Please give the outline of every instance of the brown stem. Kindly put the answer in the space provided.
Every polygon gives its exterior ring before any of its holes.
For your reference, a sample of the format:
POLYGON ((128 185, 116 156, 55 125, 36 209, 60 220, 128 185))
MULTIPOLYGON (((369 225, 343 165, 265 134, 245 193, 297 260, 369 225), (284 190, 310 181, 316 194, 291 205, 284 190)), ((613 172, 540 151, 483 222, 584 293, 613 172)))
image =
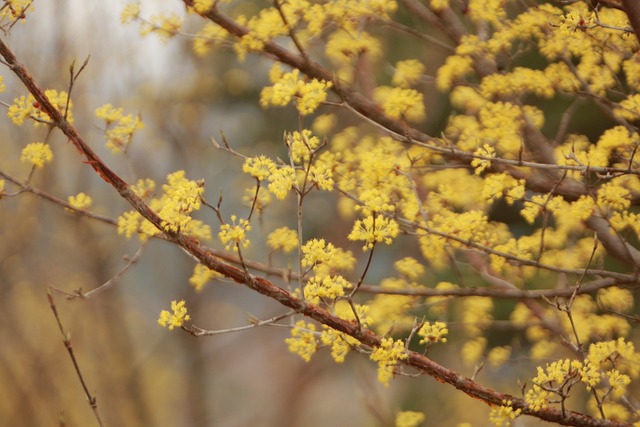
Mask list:
POLYGON ((640 37, 640 2, 637 0, 622 0, 624 10, 627 15, 632 27, 633 28, 637 38, 640 37))

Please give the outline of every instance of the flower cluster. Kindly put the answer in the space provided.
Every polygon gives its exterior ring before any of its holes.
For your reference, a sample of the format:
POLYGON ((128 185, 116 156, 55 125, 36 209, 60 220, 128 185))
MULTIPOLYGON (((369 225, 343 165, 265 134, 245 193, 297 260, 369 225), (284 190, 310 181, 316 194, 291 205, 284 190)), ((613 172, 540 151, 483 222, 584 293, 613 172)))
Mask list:
POLYGON ((290 229, 287 227, 282 227, 271 232, 267 238, 267 245, 273 250, 281 250, 285 253, 291 252, 297 248, 299 243, 297 233, 295 230, 290 229))
POLYGON ((286 106, 293 100, 295 100, 297 108, 301 115, 307 115, 312 113, 326 100, 327 94, 327 90, 331 88, 332 83, 323 80, 313 79, 307 82, 301 79, 299 70, 296 69, 291 72, 287 73, 278 72, 279 68, 277 64, 274 66, 276 71, 272 71, 271 78, 273 85, 264 88, 261 93, 260 102, 263 107, 272 106, 286 106))
POLYGON ((424 421, 425 417, 424 413, 420 412, 410 411, 403 411, 396 414, 395 423, 395 427, 415 427, 424 421))
POLYGON ((41 168, 47 163, 52 162, 53 154, 48 144, 41 142, 29 143, 22 151, 21 157, 21 161, 29 163, 35 168, 41 168))
POLYGON ((332 276, 327 275, 323 277, 313 277, 304 285, 304 298, 312 304, 318 304, 320 300, 327 301, 331 301, 337 298, 345 295, 345 289, 351 288, 352 286, 345 278, 339 275, 332 276))
POLYGON ((68 197, 68 202, 74 209, 82 210, 86 209, 91 206, 92 202, 91 197, 82 192, 76 195, 68 197))
POLYGON ((225 250, 233 250, 237 251, 241 248, 246 248, 249 246, 250 242, 247 236, 247 232, 251 230, 251 226, 248 220, 242 218, 238 219, 236 215, 231 216, 232 224, 221 224, 218 236, 220 240, 225 246, 225 250))
POLYGON ((490 422, 497 427, 509 427, 514 419, 521 414, 522 410, 520 409, 514 409, 512 406, 513 402, 509 401, 503 400, 501 406, 493 406, 490 412, 489 419, 490 422))
POLYGON ((404 343, 400 340, 393 341, 393 338, 383 338, 380 346, 375 348, 371 354, 370 359, 378 363, 378 378, 380 382, 386 386, 388 386, 390 381, 393 377, 395 366, 402 360, 406 359, 408 356, 405 350, 404 343))
POLYGON ((124 116, 122 108, 115 108, 110 104, 106 104, 95 110, 96 117, 104 120, 106 125, 104 136, 106 142, 106 146, 115 154, 126 152, 133 135, 135 131, 144 128, 140 115, 134 116, 130 114, 124 116))
POLYGON ((310 362, 312 355, 317 351, 316 329, 315 325, 311 323, 307 323, 303 320, 299 320, 295 325, 291 332, 291 337, 285 339, 285 342, 288 346, 290 352, 297 354, 304 360, 310 362))
MULTIPOLYGON (((43 111, 40 105, 30 93, 27 97, 23 96, 14 99, 14 103, 9 106, 7 114, 14 124, 18 126, 22 125, 27 117, 34 120, 34 126, 38 126, 44 123, 51 123, 51 119, 48 114, 43 111)), ((51 104, 62 114, 66 114, 66 118, 69 123, 73 123, 73 118, 72 109, 73 103, 68 98, 67 92, 48 89, 45 94, 51 104)), ((4 90, 4 85, 1 85, 0 91, 4 90)))
MULTIPOLYGON (((167 175, 167 184, 163 185, 163 195, 153 198, 147 203, 162 219, 163 230, 169 232, 182 232, 197 238, 207 240, 211 238, 211 231, 209 226, 191 217, 192 213, 200 209, 201 205, 201 197, 204 191, 204 185, 202 181, 193 181, 186 178, 184 171, 178 171, 167 175)), ((118 219, 118 233, 123 234, 128 238, 134 233, 140 233, 140 239, 144 240, 159 232, 153 224, 142 217, 136 210, 123 213, 118 219)), ((133 190, 139 195, 153 190, 153 182, 149 180, 139 182, 138 189, 134 185, 133 190)))
POLYGON ((364 252, 373 248, 376 243, 381 243, 390 244, 399 233, 399 225, 394 219, 379 215, 367 215, 364 219, 356 221, 351 232, 347 239, 356 241, 359 240, 365 241, 365 244, 362 248, 364 252))
POLYGON ((183 326, 184 322, 190 320, 190 316, 188 315, 184 299, 178 302, 174 300, 171 302, 171 306, 172 314, 168 311, 164 310, 161 311, 160 316, 157 322, 160 326, 168 328, 169 330, 173 330, 176 326, 179 328, 183 326))
POLYGON ((439 342, 445 343, 447 340, 446 336, 448 333, 448 329, 445 323, 440 321, 433 322, 435 323, 427 322, 417 331, 419 336, 424 338, 420 340, 420 344, 427 344, 427 345, 439 342))
POLYGON ((223 276, 219 273, 210 269, 202 264, 196 264, 193 271, 192 275, 189 279, 189 284, 193 286, 196 292, 200 292, 204 287, 205 284, 211 280, 217 278, 221 277, 223 276))

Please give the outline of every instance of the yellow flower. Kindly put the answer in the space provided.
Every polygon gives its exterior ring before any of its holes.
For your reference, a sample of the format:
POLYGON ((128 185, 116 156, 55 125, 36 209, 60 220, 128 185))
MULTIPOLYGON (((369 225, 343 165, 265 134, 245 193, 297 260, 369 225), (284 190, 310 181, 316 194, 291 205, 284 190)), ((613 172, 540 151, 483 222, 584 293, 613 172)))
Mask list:
POLYGON ((194 0, 193 4, 194 10, 198 13, 206 13, 214 4, 214 0, 194 0))
POLYGON ((243 172, 250 174, 252 176, 258 180, 261 181, 265 180, 271 176, 277 168, 274 162, 270 159, 263 155, 260 156, 246 159, 243 165, 243 172))
POLYGON ((53 154, 48 144, 41 142, 35 142, 27 145, 22 151, 21 160, 25 162, 31 163, 33 167, 41 168, 47 163, 51 162, 53 154))
POLYGON ((96 110, 96 116, 105 120, 107 129, 104 135, 106 141, 106 146, 111 149, 114 154, 118 154, 122 152, 126 152, 129 144, 135 131, 144 128, 140 115, 135 116, 131 115, 123 115, 121 108, 113 108, 109 103, 96 110), (114 122, 115 126, 111 127, 114 122))
POLYGON ((307 283, 304 288, 304 298, 313 304, 319 304, 320 300, 334 300, 337 298, 345 295, 345 289, 350 288, 352 285, 340 275, 333 276, 327 275, 323 277, 312 277, 307 283))
POLYGON ((514 403, 511 401, 503 400, 501 406, 493 406, 490 412, 489 419, 491 423, 498 427, 508 427, 511 425, 511 421, 521 414, 522 410, 520 409, 515 410, 510 406, 514 403))
POLYGON ((273 250, 281 250, 285 253, 288 253, 294 250, 298 247, 298 241, 297 232, 287 227, 282 227, 277 229, 270 233, 267 239, 267 245, 273 250))
POLYGON ((193 273, 189 280, 189 282, 194 288, 196 292, 200 292, 203 288, 206 283, 211 280, 222 276, 221 274, 210 269, 202 264, 197 264, 194 268, 193 273))
POLYGON ((382 86, 375 89, 373 96, 374 100, 380 104, 385 114, 389 117, 396 120, 402 118, 412 122, 417 122, 421 121, 426 117, 424 103, 422 94, 413 89, 395 88, 382 86))
POLYGON ((486 169, 491 166, 491 161, 485 158, 490 158, 495 157, 495 149, 487 144, 483 144, 485 145, 477 149, 474 153, 475 156, 484 157, 482 158, 474 157, 471 162, 471 166, 475 168, 475 174, 479 175, 486 169))
POLYGON ((400 361, 406 359, 408 356, 405 350, 405 346, 403 341, 397 340, 394 342, 392 338, 383 338, 379 347, 375 347, 369 358, 378 363, 378 378, 381 383, 388 387, 390 381, 393 377, 394 368, 400 361))
POLYGON ((393 219, 378 215, 376 216, 370 215, 361 220, 357 220, 351 232, 348 236, 348 240, 362 240, 366 242, 362 250, 372 249, 375 243, 380 243, 391 244, 392 240, 399 234, 399 224, 393 219))
POLYGON ((191 320, 187 312, 184 299, 177 303, 175 300, 171 302, 171 309, 174 313, 171 313, 165 310, 161 310, 160 316, 157 322, 161 327, 166 327, 170 330, 172 330, 176 327, 182 327, 185 321, 191 320))
POLYGON ((416 280, 425 273, 425 269, 424 265, 420 264, 415 258, 410 257, 406 257, 400 260, 399 260, 394 263, 394 268, 401 274, 410 280, 416 280))
POLYGON ((104 104, 104 105, 96 109, 95 113, 96 117, 105 120, 107 126, 116 121, 122 118, 123 114, 122 108, 116 108, 109 104, 104 104))
POLYGON ((420 340, 420 344, 427 344, 427 345, 439 342, 445 343, 447 340, 446 336, 448 333, 448 329, 445 323, 440 321, 437 321, 433 323, 427 322, 422 326, 418 332, 419 337, 420 335, 424 339, 420 340))
POLYGON ((32 5, 34 0, 7 0, 5 2, 6 6, 1 9, 0 15, 2 18, 6 17, 10 15, 13 19, 22 20, 24 21, 26 18, 26 12, 33 12, 34 9, 32 5))
POLYGON ((295 170, 290 166, 284 166, 275 170, 272 175, 269 176, 269 181, 268 190, 275 195, 276 199, 283 200, 292 188, 295 180, 295 170))
POLYGON ((392 85, 400 87, 407 88, 418 81, 424 72, 424 66, 420 61, 413 59, 397 62, 396 67, 392 80, 392 85))
POLYGON ((74 196, 68 196, 68 203, 73 207, 77 209, 82 210, 88 208, 92 203, 91 197, 82 192, 74 196))
POLYGON ((325 135, 332 131, 336 125, 337 121, 335 114, 323 114, 316 117, 312 125, 312 129, 314 133, 321 135, 325 135))
POLYGON ((599 206, 613 210, 617 210, 621 211, 625 209, 628 209, 631 203, 631 194, 627 189, 612 182, 610 182, 601 186, 598 191, 597 200, 599 206))
POLYGON ((415 427, 424 421, 425 415, 421 412, 407 411, 397 412, 395 422, 395 427, 415 427))
POLYGON ((286 141, 289 148, 292 160, 296 163, 308 162, 313 154, 320 145, 320 141, 318 137, 312 135, 311 130, 305 129, 301 132, 294 131, 293 133, 289 133, 286 137, 286 141))
POLYGON ((246 233, 251 230, 251 224, 245 219, 241 219, 236 223, 237 219, 237 215, 231 215, 232 224, 225 224, 221 225, 219 234, 218 235, 221 242, 225 245, 225 249, 230 250, 232 247, 236 252, 240 247, 245 248, 251 243, 247 238, 246 233))
POLYGON ((598 301, 608 309, 621 313, 629 312, 633 307, 634 301, 633 293, 628 289, 616 287, 610 287, 612 288, 600 289, 598 292, 598 301))
POLYGON ((137 19, 140 13, 140 8, 139 3, 130 3, 126 4, 121 14, 120 18, 122 23, 127 23, 137 19))
POLYGON ((291 332, 291 337, 285 339, 285 343, 287 343, 290 352, 297 354, 308 363, 310 361, 312 356, 317 350, 317 341, 315 335, 316 328, 314 324, 305 322, 304 320, 299 320, 295 325, 291 332))

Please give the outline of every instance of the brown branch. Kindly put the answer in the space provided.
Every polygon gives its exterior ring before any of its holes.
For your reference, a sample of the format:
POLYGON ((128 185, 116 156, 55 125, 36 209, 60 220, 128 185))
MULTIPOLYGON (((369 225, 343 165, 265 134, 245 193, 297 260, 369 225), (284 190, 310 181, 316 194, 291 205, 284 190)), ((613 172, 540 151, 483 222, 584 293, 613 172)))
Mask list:
POLYGON ((632 27, 636 35, 636 38, 640 37, 640 2, 637 0, 622 0, 623 8, 628 17, 632 27))
POLYGON ((4 178, 19 187, 21 191, 30 193, 60 206, 82 216, 84 216, 112 225, 117 225, 117 221, 112 218, 97 214, 84 209, 79 209, 65 201, 39 189, 23 182, 4 171, 0 170, 0 176, 4 178))
POLYGON ((90 393, 87 385, 74 353, 70 337, 70 334, 65 331, 58 313, 51 290, 50 288, 47 295, 50 307, 54 315, 63 338, 63 342, 74 366, 77 375, 80 381, 85 394, 100 427, 104 426, 104 425, 98 410, 96 397, 90 393))

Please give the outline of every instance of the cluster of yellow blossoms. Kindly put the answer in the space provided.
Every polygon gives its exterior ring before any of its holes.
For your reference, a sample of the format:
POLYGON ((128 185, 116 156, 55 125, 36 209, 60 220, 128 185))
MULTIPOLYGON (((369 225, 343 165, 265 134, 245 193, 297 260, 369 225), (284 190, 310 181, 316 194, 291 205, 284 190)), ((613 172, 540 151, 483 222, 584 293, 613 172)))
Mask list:
MULTIPOLYGON (((435 75, 435 87, 449 95, 453 111, 440 138, 408 146, 355 125, 340 129, 334 114, 321 114, 323 106, 330 104, 328 92, 343 87, 363 88, 382 113, 404 127, 425 121, 427 114, 423 94, 427 66, 411 58, 388 63, 385 84, 363 81, 362 70, 376 69, 388 48, 368 23, 388 22, 398 6, 394 0, 338 0, 319 3, 303 0, 289 0, 249 15, 235 14, 233 19, 247 31, 237 38, 210 22, 193 36, 195 53, 203 55, 216 46, 230 41, 241 60, 250 52, 262 52, 268 44, 289 37, 302 59, 319 51, 335 78, 331 81, 305 76, 300 70, 274 65, 259 98, 262 108, 294 105, 303 121, 316 114, 314 125, 284 134, 289 159, 285 163, 263 155, 246 158, 242 167, 255 185, 247 189, 247 204, 258 209, 294 193, 301 199, 312 189, 339 192, 341 216, 353 224, 347 239, 362 242, 362 250, 371 252, 378 245, 393 245, 403 231, 415 237, 424 259, 435 272, 449 267, 457 255, 471 248, 488 254, 482 273, 508 278, 516 288, 549 278, 528 264, 537 263, 551 269, 580 269, 603 260, 605 251, 584 223, 595 215, 606 220, 613 233, 640 235, 640 214, 628 210, 640 188, 640 179, 636 175, 598 176, 595 184, 588 167, 638 169, 640 162, 634 158, 640 137, 628 124, 640 119, 640 66, 636 40, 624 31, 629 25, 623 12, 603 6, 597 14, 582 0, 560 7, 545 2, 509 17, 503 0, 465 2, 469 25, 477 25, 482 34, 465 34, 435 75), (542 104, 562 93, 604 100, 618 124, 591 141, 585 135, 561 134, 540 153, 566 179, 596 191, 565 198, 527 187, 529 177, 546 172, 535 169, 535 157, 523 167, 518 162, 532 159, 526 135, 539 135, 548 126, 542 104), (521 52, 533 52, 548 63, 536 69, 511 65, 521 52), (505 204, 519 216, 519 230, 493 218, 505 204), (464 168, 447 162, 443 146, 470 159, 464 168), (518 166, 519 175, 507 173, 518 166)), ((398 364, 407 357, 406 342, 384 334, 401 333, 415 324, 415 312, 431 316, 416 332, 425 346, 447 341, 450 298, 432 298, 428 308, 420 307, 421 298, 408 295, 377 295, 362 305, 344 301, 355 286, 346 276, 355 266, 355 256, 323 239, 304 240, 296 231, 282 226, 267 236, 267 247, 287 254, 299 249, 302 281, 296 296, 386 336, 369 357, 378 364, 379 381, 388 384, 398 364)), ((562 359, 540 368, 524 398, 533 409, 541 409, 567 396, 569 386, 582 384, 606 397, 607 413, 624 420, 632 416, 617 408, 615 400, 638 375, 636 353, 625 339, 630 329, 629 322, 604 311, 629 312, 633 306, 632 295, 620 288, 609 288, 594 296, 580 295, 572 302, 571 319, 553 307, 540 310, 570 337, 574 326, 591 345, 584 361, 562 359)), ((497 311, 491 298, 469 297, 457 304, 466 337, 461 359, 471 366, 487 361, 496 367, 511 358, 510 346, 490 346, 485 334, 497 311)), ((199 208, 203 187, 179 174, 171 176, 161 198, 145 197, 165 221, 165 231, 183 231, 203 239, 211 235, 208 227, 190 217, 199 208)), ((290 350, 308 361, 321 345, 329 346, 335 362, 341 362, 358 341, 333 329, 300 320, 286 340, 290 350)), ((511 313, 511 323, 524 329, 533 360, 551 357, 558 349, 543 321, 524 304, 517 304, 511 313)), ((124 116, 121 110, 104 105, 97 114, 105 120, 110 148, 125 151, 135 130, 141 127, 140 117, 124 116)), ((137 5, 126 6, 122 21, 140 21, 142 33, 155 33, 166 39, 182 33, 184 20, 176 15, 157 15, 145 21, 137 5)), ((398 276, 380 280, 380 288, 391 292, 420 289, 425 265, 412 257, 397 262, 398 276)), ((226 250, 241 250, 249 245, 250 220, 233 215, 229 224, 222 224, 218 236, 226 250)), ((136 232, 147 238, 156 232, 134 211, 120 217, 119 231, 129 236, 136 232)), ((10 116, 17 124, 29 117, 47 121, 26 97, 10 107, 10 116)), ((491 409, 490 420, 496 425, 507 425, 520 414, 509 400, 491 409)), ((199 265, 190 280, 197 290, 215 275, 199 265)), ((458 6, 447 0, 430 0, 427 5, 437 14, 458 6)), ((196 0, 191 11, 205 16, 215 5, 212 0, 196 0)), ((173 319, 164 314, 164 324, 180 326, 187 315, 179 306, 173 319)), ((36 167, 47 160, 44 151, 22 156, 36 167)), ((421 417, 405 415, 396 424, 409 426, 421 417)), ((67 106, 63 95, 51 93, 59 109, 67 106)), ((455 290, 457 285, 441 281, 434 289, 455 290)))

